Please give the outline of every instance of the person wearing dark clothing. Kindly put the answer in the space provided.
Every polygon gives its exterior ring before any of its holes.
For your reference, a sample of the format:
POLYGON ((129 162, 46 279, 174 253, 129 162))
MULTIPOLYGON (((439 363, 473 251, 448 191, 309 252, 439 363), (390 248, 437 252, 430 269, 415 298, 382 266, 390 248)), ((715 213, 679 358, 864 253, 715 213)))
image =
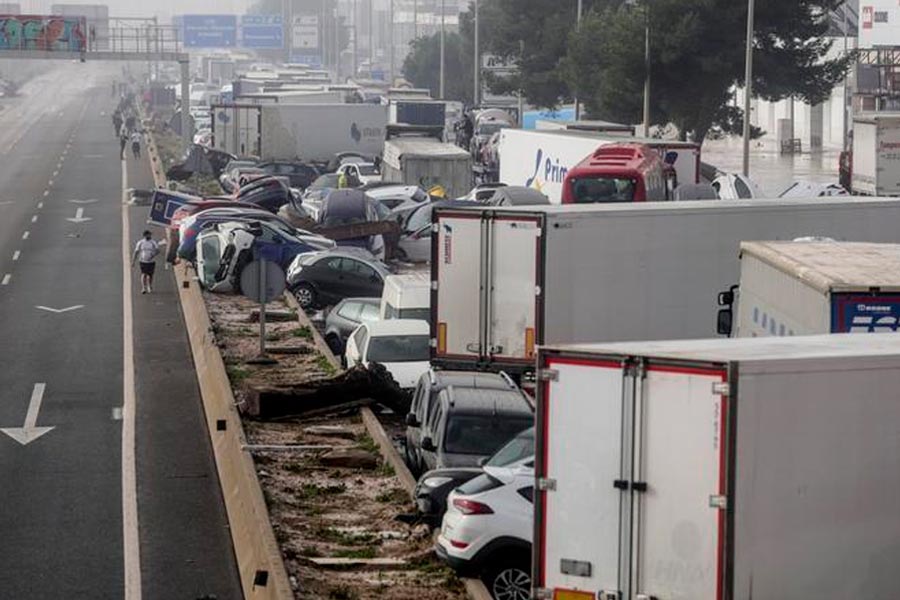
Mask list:
POLYGON ((120 132, 119 136, 120 142, 120 159, 125 160, 125 151, 128 141, 129 137, 127 131, 123 128, 120 132))

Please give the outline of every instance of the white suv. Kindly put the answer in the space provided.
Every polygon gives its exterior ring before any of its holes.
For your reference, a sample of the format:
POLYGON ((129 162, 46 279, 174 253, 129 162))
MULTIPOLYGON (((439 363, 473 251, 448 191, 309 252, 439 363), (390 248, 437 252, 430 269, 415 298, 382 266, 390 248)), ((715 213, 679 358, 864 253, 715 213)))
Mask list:
POLYGON ((531 592, 531 551, 533 527, 534 458, 530 457, 507 467, 484 467, 484 474, 469 481, 450 493, 436 546, 438 556, 461 574, 481 576, 495 600, 529 600, 531 592))

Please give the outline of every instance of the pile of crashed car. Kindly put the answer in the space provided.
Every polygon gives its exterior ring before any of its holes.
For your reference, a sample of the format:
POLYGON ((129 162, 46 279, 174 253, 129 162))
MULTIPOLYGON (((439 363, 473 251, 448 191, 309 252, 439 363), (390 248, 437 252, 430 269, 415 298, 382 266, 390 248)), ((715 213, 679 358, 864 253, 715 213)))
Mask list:
POLYGON ((465 198, 446 199, 440 190, 381 182, 375 163, 360 155, 339 155, 327 166, 233 158, 223 165, 219 179, 224 195, 207 197, 156 189, 151 200, 151 221, 168 227, 170 259, 193 262, 203 288, 215 293, 240 293, 241 272, 247 264, 262 257, 285 270, 287 286, 302 308, 318 317, 325 341, 345 367, 382 365, 411 400, 404 440, 398 441, 410 469, 419 479, 416 495, 420 519, 435 528, 444 523, 437 546, 439 557, 465 575, 482 577, 495 597, 525 598, 529 592, 533 477, 534 402, 505 374, 441 371, 429 366, 431 285, 428 272, 417 268, 431 259, 432 209, 436 206, 486 206, 548 204, 547 197, 532 189, 488 184, 473 189, 465 198))

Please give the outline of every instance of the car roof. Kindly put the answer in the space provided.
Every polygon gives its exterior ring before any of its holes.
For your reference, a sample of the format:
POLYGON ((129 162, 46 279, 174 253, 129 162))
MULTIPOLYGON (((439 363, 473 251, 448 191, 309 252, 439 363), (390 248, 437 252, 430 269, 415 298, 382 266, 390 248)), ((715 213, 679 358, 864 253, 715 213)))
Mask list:
POLYGON ((504 186, 496 189, 493 196, 490 198, 489 203, 495 203, 504 200, 508 200, 513 206, 532 205, 545 205, 550 204, 548 197, 539 191, 533 188, 521 186, 504 186))
POLYGON ((388 319, 380 321, 374 321, 366 324, 370 337, 389 337, 395 335, 430 335, 430 326, 427 321, 414 319, 388 319))
POLYGON ((448 412, 458 414, 498 414, 529 416, 533 416, 533 410, 524 397, 521 391, 512 389, 488 389, 450 386, 441 392, 449 404, 448 412))
POLYGON ((446 371, 432 370, 430 374, 434 386, 442 389, 451 385, 461 388, 492 389, 516 389, 510 378, 504 374, 472 371, 446 371))
POLYGON ((316 264, 322 260, 337 257, 353 259, 364 263, 376 270, 384 277, 390 274, 390 270, 387 265, 375 258, 367 251, 363 249, 359 252, 355 252, 349 247, 338 247, 328 250, 318 251, 311 261, 316 264))

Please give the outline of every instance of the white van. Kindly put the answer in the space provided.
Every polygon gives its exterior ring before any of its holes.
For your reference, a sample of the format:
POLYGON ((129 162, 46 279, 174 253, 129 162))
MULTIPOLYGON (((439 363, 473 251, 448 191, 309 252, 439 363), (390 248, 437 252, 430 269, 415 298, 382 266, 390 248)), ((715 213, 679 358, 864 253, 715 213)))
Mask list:
POLYGON ((430 321, 430 275, 426 271, 406 274, 396 275, 390 275, 385 279, 380 308, 380 320, 395 319, 414 319, 430 321))

